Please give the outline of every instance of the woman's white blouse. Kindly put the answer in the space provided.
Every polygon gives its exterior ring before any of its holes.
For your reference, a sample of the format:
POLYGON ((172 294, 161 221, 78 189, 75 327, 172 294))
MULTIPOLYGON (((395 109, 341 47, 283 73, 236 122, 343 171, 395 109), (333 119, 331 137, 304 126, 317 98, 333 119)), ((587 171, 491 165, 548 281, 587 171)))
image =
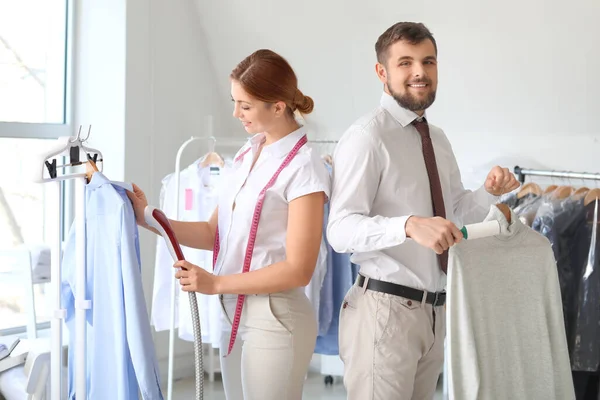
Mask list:
MULTIPOLYGON (((281 165, 286 157, 306 132, 304 126, 270 145, 264 146, 251 171, 252 163, 264 138, 262 134, 254 135, 236 156, 251 148, 240 161, 234 163, 219 197, 218 221, 220 244, 220 249, 214 272, 219 275, 242 273, 248 239, 259 194, 281 165)), ((286 260, 286 238, 289 203, 296 198, 313 193, 324 192, 329 199, 330 194, 331 178, 322 158, 306 143, 290 163, 282 171, 271 188, 267 190, 260 218, 250 270, 256 270, 286 260)))

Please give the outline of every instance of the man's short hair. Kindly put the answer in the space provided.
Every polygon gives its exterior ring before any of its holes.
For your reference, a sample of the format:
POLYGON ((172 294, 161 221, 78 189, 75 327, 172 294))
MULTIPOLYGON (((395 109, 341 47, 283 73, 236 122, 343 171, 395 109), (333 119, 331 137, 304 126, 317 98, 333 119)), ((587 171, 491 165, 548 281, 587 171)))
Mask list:
POLYGON ((412 22, 398 22, 386 30, 378 39, 375 45, 375 48, 378 62, 382 64, 386 63, 389 56, 388 51, 393 44, 399 41, 403 40, 414 45, 418 44, 426 40, 431 40, 434 46, 437 55, 437 44, 432 34, 424 24, 412 22))

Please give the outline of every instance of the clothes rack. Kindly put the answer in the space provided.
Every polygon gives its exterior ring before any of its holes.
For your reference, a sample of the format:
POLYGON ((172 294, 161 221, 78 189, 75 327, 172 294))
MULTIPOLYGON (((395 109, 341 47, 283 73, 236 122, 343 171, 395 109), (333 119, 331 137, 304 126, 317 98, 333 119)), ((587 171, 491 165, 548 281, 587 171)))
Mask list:
MULTIPOLYGON (((232 146, 235 145, 242 145, 247 143, 247 139, 227 138, 218 138, 211 135, 209 136, 193 136, 186 140, 180 147, 176 155, 175 170, 176 187, 175 188, 175 201, 176 207, 174 220, 178 220, 179 216, 180 181, 181 163, 181 158, 185 149, 192 143, 198 141, 204 141, 209 142, 209 152, 212 152, 218 143, 232 146)), ((169 344, 168 371, 168 378, 167 399, 172 400, 173 385, 174 379, 173 375, 174 363, 175 324, 175 297, 178 284, 173 273, 171 292, 171 310, 170 321, 169 344)), ((209 360, 211 368, 214 364, 214 354, 211 350, 209 360)), ((208 130, 212 135, 212 118, 209 117, 208 130)), ((211 381, 214 379, 211 372, 211 381)))
MULTIPOLYGON (((58 139, 59 145, 46 152, 38 155, 37 168, 32 180, 37 183, 50 183, 51 193, 49 197, 55 200, 53 206, 57 211, 51 221, 55 228, 56 234, 52 241, 51 260, 51 282, 52 304, 54 309, 51 322, 51 355, 50 359, 51 377, 51 400, 61 400, 66 397, 61 394, 62 351, 63 323, 67 313, 61 306, 61 241, 62 206, 64 201, 62 195, 62 181, 75 180, 75 221, 77 225, 76 248, 76 279, 78 290, 76 294, 75 309, 76 328, 75 343, 75 359, 75 389, 77 397, 87 399, 86 358, 86 311, 91 308, 91 304, 86 295, 86 268, 85 215, 85 190, 88 174, 84 172, 79 172, 66 171, 66 167, 73 167, 85 165, 90 161, 103 163, 102 154, 97 150, 87 147, 83 144, 90 138, 91 125, 86 138, 81 138, 81 125, 75 137, 62 137, 58 139), (68 158, 69 162, 62 165, 57 166, 57 158, 68 158), (88 160, 80 160, 81 151, 88 160)), ((102 170, 101 166, 98 171, 102 170)))
POLYGON ((518 176, 518 180, 522 183, 526 182, 525 181, 525 176, 538 176, 554 178, 579 179, 586 180, 600 180, 600 174, 595 173, 577 172, 565 171, 545 170, 527 169, 516 166, 514 168, 514 173, 518 176))
MULTIPOLYGON (((594 256, 597 252, 597 229, 594 223, 597 218, 597 204, 592 206, 595 211, 586 215, 586 208, 589 204, 588 200, 598 202, 598 186, 596 182, 595 188, 583 187, 574 192, 565 191, 566 197, 556 191, 558 199, 565 199, 571 197, 570 205, 555 205, 541 209, 545 204, 522 207, 529 216, 530 227, 550 239, 557 264, 565 322, 567 326, 566 333, 574 385, 578 398, 597 398, 597 360, 592 358, 597 353, 593 339, 585 335, 588 324, 593 327, 597 324, 598 316, 592 312, 597 310, 597 306, 585 307, 586 301, 598 298, 587 290, 597 287, 596 273, 597 267, 594 256), (580 252, 582 256, 573 258, 573 254, 580 252), (576 196, 581 191, 586 197, 576 196), (592 364, 593 368, 587 367, 586 363, 592 364), (583 205, 578 203, 583 199, 583 205)), ((521 183, 525 183, 526 176, 532 176, 587 181, 600 181, 600 173, 529 169, 515 166, 513 171, 521 183)), ((574 190, 569 182, 565 187, 574 190)), ((540 198, 540 193, 535 193, 536 197, 540 198)), ((545 190, 542 194, 550 193, 545 190)))
POLYGON ((337 144, 338 142, 338 140, 308 140, 308 143, 321 144, 337 144))

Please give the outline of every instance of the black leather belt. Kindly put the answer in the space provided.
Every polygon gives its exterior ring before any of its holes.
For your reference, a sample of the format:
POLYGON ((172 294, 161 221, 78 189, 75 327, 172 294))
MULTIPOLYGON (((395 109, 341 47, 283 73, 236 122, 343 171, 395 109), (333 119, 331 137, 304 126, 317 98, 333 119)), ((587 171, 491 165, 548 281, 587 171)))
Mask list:
MULTIPOLYGON (((423 298, 424 291, 388 282, 373 279, 369 279, 366 289, 389 294, 394 295, 408 299, 421 302, 423 298)), ((431 304, 435 307, 444 305, 446 300, 446 292, 433 292, 431 293, 427 293, 426 300, 426 304, 431 304)), ((365 277, 359 274, 357 281, 357 285, 360 287, 364 287, 365 277)))

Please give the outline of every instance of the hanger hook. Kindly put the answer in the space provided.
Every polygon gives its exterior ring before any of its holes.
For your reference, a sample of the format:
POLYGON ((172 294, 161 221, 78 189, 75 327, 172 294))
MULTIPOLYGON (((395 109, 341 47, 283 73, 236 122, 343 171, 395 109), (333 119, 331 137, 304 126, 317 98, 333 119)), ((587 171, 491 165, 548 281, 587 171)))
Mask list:
POLYGON ((211 153, 215 151, 216 142, 216 138, 213 136, 211 136, 210 139, 211 141, 209 145, 209 152, 211 152, 211 153))
POLYGON ((81 131, 82 127, 80 124, 79 129, 77 135, 75 136, 73 140, 69 140, 70 143, 74 143, 78 141, 80 141, 81 131))
MULTIPOLYGON (((88 140, 90 136, 91 130, 91 124, 88 129, 88 133, 86 137, 84 138, 86 139, 80 139, 81 142, 84 142, 88 140)), ((80 129, 81 131, 81 128, 80 129)))

